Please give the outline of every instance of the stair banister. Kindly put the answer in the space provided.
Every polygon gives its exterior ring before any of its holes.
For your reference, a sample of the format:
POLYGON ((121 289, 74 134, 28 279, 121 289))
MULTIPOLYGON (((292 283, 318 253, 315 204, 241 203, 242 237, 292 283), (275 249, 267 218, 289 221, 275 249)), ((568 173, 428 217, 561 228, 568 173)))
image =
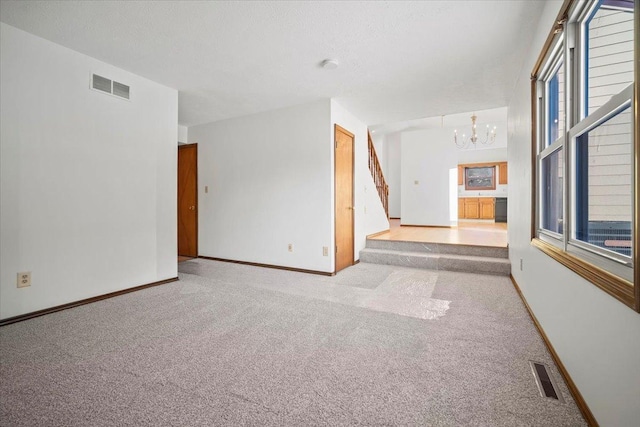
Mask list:
POLYGON ((389 218, 388 199, 389 189, 383 174, 375 149, 370 132, 368 132, 368 138, 369 168, 375 185, 388 219, 389 218))

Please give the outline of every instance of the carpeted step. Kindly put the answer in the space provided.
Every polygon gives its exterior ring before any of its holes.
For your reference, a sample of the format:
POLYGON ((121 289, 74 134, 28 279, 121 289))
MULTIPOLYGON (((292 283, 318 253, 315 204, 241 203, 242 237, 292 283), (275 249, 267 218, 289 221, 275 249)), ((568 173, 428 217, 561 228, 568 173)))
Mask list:
POLYGON ((440 253, 415 252, 384 249, 366 248, 360 251, 360 262, 391 265, 437 270, 455 271, 497 275, 509 275, 511 271, 510 261, 508 259, 482 256, 460 255, 440 253))
POLYGON ((371 249, 378 249, 391 250, 405 252, 416 252, 436 254, 464 255, 469 256, 499 258, 508 259, 508 249, 504 247, 482 246, 449 244, 441 243, 427 243, 404 241, 367 239, 366 244, 366 248, 371 249))

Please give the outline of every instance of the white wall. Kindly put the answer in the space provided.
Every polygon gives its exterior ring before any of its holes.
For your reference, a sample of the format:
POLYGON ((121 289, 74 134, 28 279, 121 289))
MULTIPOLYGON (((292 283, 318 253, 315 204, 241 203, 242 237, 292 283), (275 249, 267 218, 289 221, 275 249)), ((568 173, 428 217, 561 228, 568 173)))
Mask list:
MULTIPOLYGON (((508 156, 507 147, 489 149, 467 150, 458 150, 457 155, 459 165, 460 164, 478 163, 487 162, 498 162, 507 161, 508 156)), ((506 135, 506 125, 503 129, 503 131, 506 135)))
POLYGON ((323 246, 334 247, 332 195, 333 146, 330 125, 330 100, 322 101, 233 119, 189 127, 189 141, 198 143, 199 239, 199 255, 327 272, 333 271, 333 252, 329 250, 329 256, 323 256, 323 246), (293 244, 293 252, 288 251, 288 243, 293 244), (205 194, 205 185, 210 191, 205 194))
POLYGON ((177 92, 109 65, 4 24, 0 24, 0 90, 2 94, 0 106, 0 177, 0 318, 6 318, 177 276, 176 205, 176 170, 177 92), (131 86, 131 100, 127 101, 89 89, 91 72, 115 79, 131 86), (16 289, 16 273, 25 271, 32 272, 32 287, 16 289))
POLYGON ((512 273, 519 286, 558 354, 600 425, 607 426, 636 426, 640 415, 640 315, 530 245, 531 187, 531 156, 530 73, 562 2, 554 0, 546 5, 537 33, 509 105, 509 146, 508 151, 509 173, 509 196, 508 229, 510 258, 514 266, 512 273), (520 259, 523 259, 523 271, 518 268, 520 259))
POLYGON ((178 132, 177 141, 181 143, 188 143, 188 127, 186 126, 178 125, 178 132))
POLYGON ((452 225, 450 207, 450 170, 457 168, 457 149, 451 139, 450 130, 445 128, 402 132, 401 140, 401 224, 414 225, 448 226, 452 225))
MULTIPOLYGON (((367 126, 334 100, 331 100, 331 128, 333 133, 334 124, 337 124, 355 135, 354 170, 354 229, 354 259, 359 260, 359 251, 365 247, 367 235, 389 229, 389 223, 370 171, 368 165, 368 147, 367 126)), ((379 143, 379 147, 383 149, 384 145, 379 143)), ((332 171, 332 181, 334 176, 332 171)), ((332 141, 334 137, 332 133, 332 141)))
POLYGON ((401 218, 401 133, 397 132, 385 135, 387 153, 387 170, 385 170, 385 177, 389 186, 389 216, 392 218, 401 218))

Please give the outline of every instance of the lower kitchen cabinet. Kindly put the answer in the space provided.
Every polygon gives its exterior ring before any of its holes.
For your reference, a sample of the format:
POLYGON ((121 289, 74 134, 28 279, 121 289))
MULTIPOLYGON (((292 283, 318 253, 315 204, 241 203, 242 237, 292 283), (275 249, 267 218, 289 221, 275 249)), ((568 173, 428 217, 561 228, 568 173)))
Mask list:
POLYGON ((459 208, 459 219, 495 219, 495 198, 480 197, 478 198, 459 198, 458 206, 459 208))

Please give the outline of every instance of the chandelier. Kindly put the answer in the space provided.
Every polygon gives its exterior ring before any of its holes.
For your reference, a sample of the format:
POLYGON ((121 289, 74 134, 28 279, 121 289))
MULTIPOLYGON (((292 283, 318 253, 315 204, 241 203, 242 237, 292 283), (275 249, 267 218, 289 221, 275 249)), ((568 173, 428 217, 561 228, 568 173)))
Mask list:
POLYGON ((474 113, 471 117, 472 125, 472 132, 470 137, 467 137, 464 133, 460 139, 458 136, 457 130, 454 130, 454 141, 456 146, 461 149, 471 148, 473 146, 475 149, 477 141, 484 145, 490 145, 494 143, 496 135, 496 125, 492 128, 487 124, 486 130, 486 134, 484 139, 480 139, 477 133, 476 124, 477 117, 474 113))

